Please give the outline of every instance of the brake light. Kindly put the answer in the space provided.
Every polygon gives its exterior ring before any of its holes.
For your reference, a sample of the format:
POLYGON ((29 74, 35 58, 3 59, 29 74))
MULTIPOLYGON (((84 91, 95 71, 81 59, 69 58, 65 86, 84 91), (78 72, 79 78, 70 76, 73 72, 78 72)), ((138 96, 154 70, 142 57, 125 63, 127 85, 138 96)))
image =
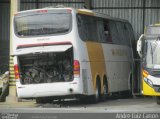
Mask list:
POLYGON ((80 77, 80 64, 78 60, 74 60, 74 76, 75 78, 80 77))
POLYGON ((14 65, 14 67, 15 79, 19 79, 20 78, 18 65, 16 65, 18 64, 14 65))

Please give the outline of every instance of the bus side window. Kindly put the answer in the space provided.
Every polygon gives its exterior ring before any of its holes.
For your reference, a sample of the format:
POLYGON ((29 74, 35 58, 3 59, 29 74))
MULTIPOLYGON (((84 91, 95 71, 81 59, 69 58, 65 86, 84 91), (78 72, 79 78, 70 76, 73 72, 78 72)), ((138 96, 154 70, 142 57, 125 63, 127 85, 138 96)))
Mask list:
POLYGON ((131 40, 129 29, 128 29, 126 24, 124 24, 124 30, 126 41, 126 45, 129 46, 130 46, 131 40))
POLYGON ((101 35, 100 36, 101 32, 101 29, 100 29, 102 25, 101 22, 102 21, 97 18, 92 16, 90 16, 78 14, 77 18, 78 20, 77 19, 78 25, 78 30, 80 38, 84 41, 89 41, 98 42, 102 39, 100 39, 101 35))
POLYGON ((86 31, 87 27, 87 26, 85 22, 85 17, 81 16, 82 15, 77 15, 78 29, 79 35, 80 37, 83 41, 87 40, 87 29, 86 31))
POLYGON ((104 21, 104 40, 102 41, 112 43, 112 39, 110 31, 108 24, 108 21, 104 21))
POLYGON ((97 27, 97 21, 96 17, 91 17, 93 16, 89 17, 88 16, 88 20, 86 26, 87 26, 88 38, 89 41, 97 42, 99 38, 98 37, 98 29, 97 31, 98 27, 97 29, 98 25, 97 27))
POLYGON ((117 30, 118 28, 119 39, 119 43, 122 45, 128 45, 129 47, 130 41, 131 40, 129 34, 130 36, 129 29, 128 31, 126 24, 128 23, 122 22, 116 22, 117 30))
POLYGON ((126 26, 129 33, 129 35, 131 39, 131 41, 134 41, 135 40, 134 35, 133 29, 131 25, 132 24, 127 24, 126 26))
POLYGON ((109 26, 108 24, 109 27, 112 39, 112 42, 116 44, 120 44, 119 41, 120 43, 119 38, 119 36, 118 31, 116 26, 115 21, 109 21, 109 26))

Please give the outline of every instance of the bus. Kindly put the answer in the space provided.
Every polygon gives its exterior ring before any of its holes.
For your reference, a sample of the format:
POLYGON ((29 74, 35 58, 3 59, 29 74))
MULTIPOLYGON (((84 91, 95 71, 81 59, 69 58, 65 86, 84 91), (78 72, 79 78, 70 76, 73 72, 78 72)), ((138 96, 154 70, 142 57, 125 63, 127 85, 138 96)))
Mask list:
POLYGON ((160 24, 154 24, 146 27, 145 30, 144 34, 142 34, 137 42, 137 50, 140 57, 140 61, 141 63, 140 68, 141 68, 140 72, 141 90, 142 95, 151 96, 155 96, 156 98, 157 104, 160 104, 160 24))
POLYGON ((63 8, 44 8, 42 9, 38 9, 23 11, 16 13, 13 19, 13 48, 14 68, 16 84, 17 94, 18 98, 31 99, 36 99, 36 103, 50 102, 56 99, 69 98, 76 98, 83 99, 83 97, 87 97, 93 102, 97 102, 106 99, 107 96, 116 92, 131 91, 131 86, 133 74, 133 54, 132 43, 134 40, 134 33, 131 24, 126 20, 111 17, 107 15, 98 13, 85 9, 63 8))

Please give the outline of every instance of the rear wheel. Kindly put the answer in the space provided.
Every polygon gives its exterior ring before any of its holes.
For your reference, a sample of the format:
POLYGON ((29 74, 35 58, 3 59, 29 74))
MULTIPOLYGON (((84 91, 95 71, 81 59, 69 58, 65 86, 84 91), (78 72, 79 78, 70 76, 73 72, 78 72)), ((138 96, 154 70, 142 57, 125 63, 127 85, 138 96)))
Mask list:
POLYGON ((98 79, 96 82, 96 88, 95 95, 93 97, 93 103, 96 103, 100 101, 101 89, 100 85, 100 81, 98 79))
POLYGON ((156 96, 156 101, 159 106, 160 104, 160 97, 158 96, 156 96))
POLYGON ((107 99, 108 89, 108 85, 106 79, 103 84, 103 88, 102 101, 105 101, 107 99))

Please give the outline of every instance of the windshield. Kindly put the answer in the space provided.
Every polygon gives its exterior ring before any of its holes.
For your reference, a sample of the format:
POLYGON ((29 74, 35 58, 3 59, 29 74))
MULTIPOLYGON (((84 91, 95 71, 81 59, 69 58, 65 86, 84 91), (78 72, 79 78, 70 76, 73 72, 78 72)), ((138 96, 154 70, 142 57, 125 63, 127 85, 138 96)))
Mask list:
POLYGON ((159 69, 160 69, 160 39, 158 38, 155 39, 145 40, 144 53, 144 59, 143 57, 144 61, 144 65, 146 68, 159 69))
POLYGON ((146 34, 151 35, 156 35, 160 34, 160 26, 151 26, 147 27, 147 29, 146 34))
POLYGON ((22 37, 25 36, 29 36, 46 35, 57 34, 61 33, 65 33, 69 31, 71 26, 71 14, 67 13, 50 13, 46 14, 36 14, 25 16, 19 16, 15 17, 15 31, 17 35, 22 37))

